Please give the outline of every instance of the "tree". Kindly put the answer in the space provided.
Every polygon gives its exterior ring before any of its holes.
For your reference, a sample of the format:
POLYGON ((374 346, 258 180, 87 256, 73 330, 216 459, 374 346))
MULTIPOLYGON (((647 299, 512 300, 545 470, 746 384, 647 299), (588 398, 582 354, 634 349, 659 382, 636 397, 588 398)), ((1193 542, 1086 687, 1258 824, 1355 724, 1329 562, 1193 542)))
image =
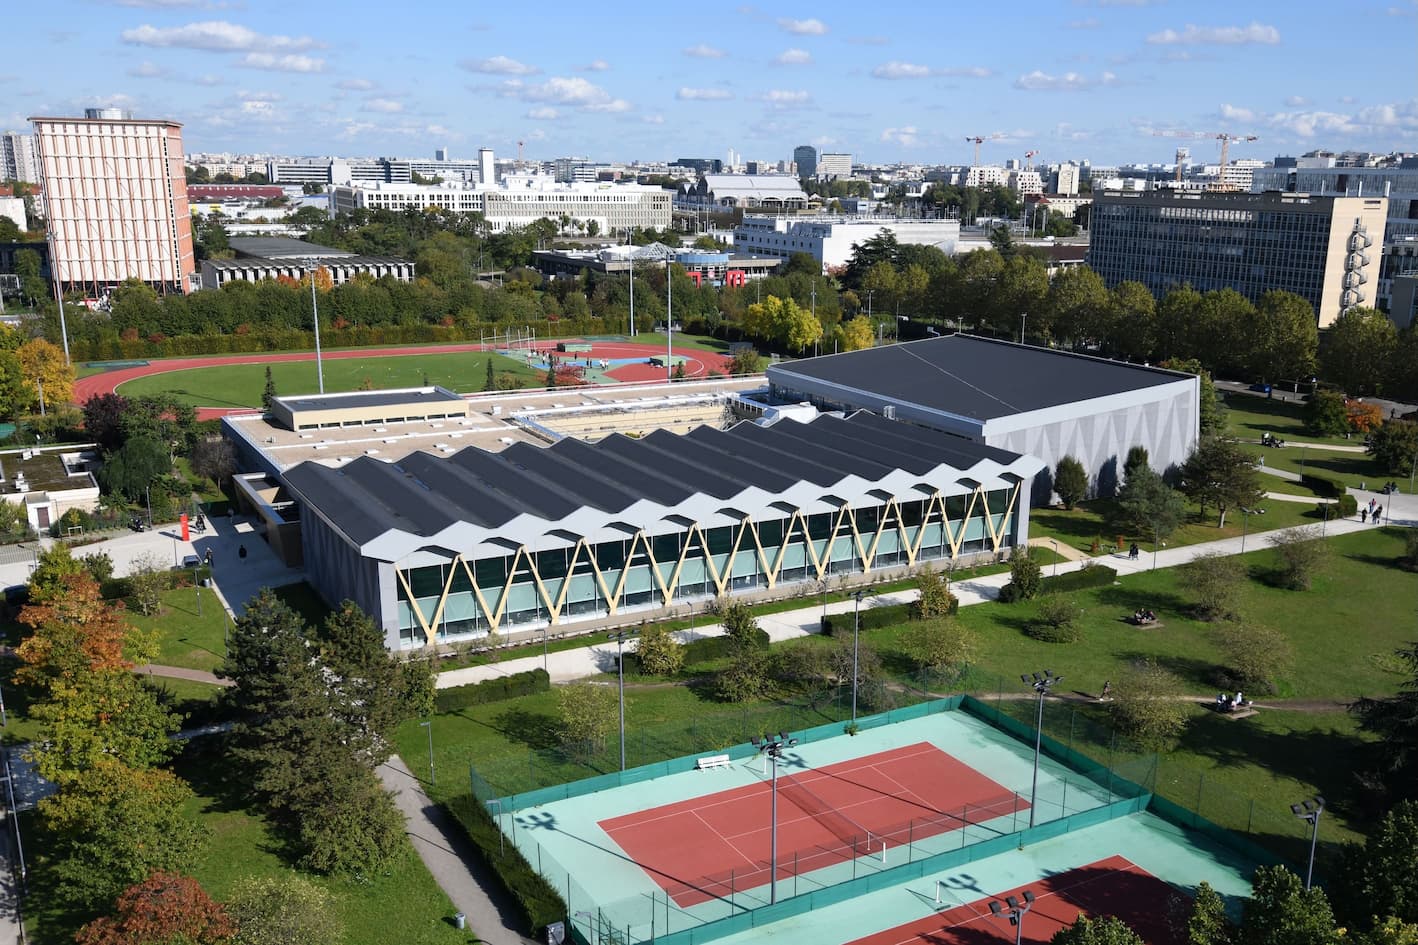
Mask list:
POLYGON ((1288 528, 1272 538, 1269 542, 1276 550, 1280 563, 1279 576, 1281 585, 1292 590, 1309 590, 1316 572, 1323 568, 1328 559, 1329 546, 1322 541, 1319 526, 1288 528))
POLYGON ((1281 290, 1272 290, 1263 294, 1255 306, 1252 319, 1244 326, 1246 365, 1249 376, 1270 381, 1286 378, 1301 379, 1310 377, 1314 371, 1318 337, 1317 324, 1313 307, 1301 296, 1281 290))
POLYGON ((1069 454, 1058 461, 1054 474, 1054 490, 1059 496, 1066 510, 1072 510, 1087 494, 1089 482, 1087 472, 1080 461, 1069 454))
POLYGON ((641 627, 636 653, 642 670, 650 675, 661 676, 672 676, 678 673, 683 665, 684 659, 683 647, 663 624, 647 624, 641 627))
POLYGON ((134 561, 128 577, 130 592, 129 599, 137 611, 144 616, 154 616, 161 611, 163 593, 172 587, 169 574, 162 560, 150 552, 139 556, 134 561))
POLYGON ((1053 338, 1070 343, 1076 347, 1099 339, 1108 333, 1111 297, 1101 277, 1088 266, 1068 267, 1055 276, 1048 289, 1045 306, 1053 338))
POLYGON ((1137 281, 1124 281, 1115 286, 1111 293, 1111 330, 1108 340, 1109 346, 1124 358, 1136 361, 1149 360, 1156 346, 1157 326, 1156 298, 1146 286, 1137 281))
POLYGON ((1289 670, 1293 662, 1292 652, 1288 638, 1282 633, 1267 626, 1233 622, 1223 625, 1217 639, 1224 661, 1220 682, 1224 687, 1267 693, 1278 692, 1278 679, 1289 670))
POLYGON ((1013 586, 1016 599, 1021 600, 1031 599, 1038 594, 1042 580, 1042 568, 1028 545, 1014 547, 1010 561, 1011 586, 1013 586))
POLYGON ((1210 621, 1233 616, 1242 581, 1245 576, 1241 564, 1237 559, 1214 552, 1206 552, 1195 556, 1179 569, 1185 586, 1191 587, 1197 600, 1195 607, 1196 615, 1201 619, 1210 621))
POLYGON ((228 903, 228 912, 239 928, 232 945, 322 945, 342 939, 340 921, 329 892, 298 875, 290 874, 277 877, 250 877, 236 886, 228 903))
POLYGON ((763 694, 768 688, 769 680, 766 642, 751 609, 742 601, 716 604, 716 614, 730 642, 730 665, 718 675, 718 689, 720 696, 728 701, 738 702, 747 701, 763 694))
POLYGON ((1108 710, 1119 733, 1143 751, 1163 751, 1172 748, 1180 738, 1190 719, 1186 703, 1180 698, 1186 693, 1182 681, 1149 658, 1132 664, 1123 671, 1112 691, 1113 701, 1108 704, 1108 710))
POLYGON ((1252 881, 1252 896, 1244 903, 1242 921, 1237 940, 1240 945, 1337 945, 1342 939, 1337 930, 1332 911, 1324 891, 1317 886, 1305 891, 1301 879, 1281 865, 1257 868, 1252 881))
MULTIPOLYGON (((272 409, 275 400, 277 396, 277 390, 271 366, 267 365, 265 368, 265 378, 262 396, 262 408, 264 412, 269 414, 272 409)), ((491 366, 491 358, 489 358, 489 369, 491 366)))
POLYGON ((1328 328, 1321 363, 1324 378, 1351 395, 1360 396, 1382 392, 1388 365, 1398 344, 1397 329, 1387 316, 1373 308, 1355 307, 1345 312, 1328 328))
POLYGON ((578 682, 558 687, 557 696, 559 715, 558 731, 562 745, 574 754, 588 758, 603 748, 607 739, 617 730, 618 695, 613 688, 586 682, 578 682))
POLYGON ((1418 458, 1418 423, 1405 420, 1389 420, 1372 434, 1367 451, 1389 475, 1411 475, 1418 458))
POLYGON ((486 362, 486 373, 483 390, 486 391, 494 391, 498 389, 496 383, 495 375, 492 356, 488 355, 486 362))
POLYGON ((734 353, 731 359, 729 369, 730 374, 737 376, 760 373, 763 371, 764 363, 763 357, 755 350, 751 348, 741 348, 734 353))
POLYGON ((85 402, 82 409, 84 430, 105 451, 115 450, 121 446, 124 438, 122 427, 122 419, 128 407, 128 399, 116 393, 106 393, 93 396, 85 402))
POLYGON ((1363 401, 1358 399, 1351 399, 1345 403, 1346 413, 1347 429, 1355 433, 1366 434, 1378 429, 1384 421, 1383 409, 1377 404, 1363 401))
POLYGON ((48 603, 67 591, 66 578, 85 573, 85 565, 79 560, 74 558, 68 545, 56 544, 40 552, 29 582, 29 599, 32 604, 48 603))
POLYGON ((74 368, 66 363, 63 350, 42 338, 36 338, 22 344, 16 352, 28 393, 30 409, 37 409, 40 402, 39 389, 42 385, 45 404, 55 405, 67 403, 73 399, 74 368))
POLYGON ((1197 360, 1178 360, 1174 359, 1163 362, 1160 366, 1166 369, 1197 375, 1199 379, 1199 431, 1203 437, 1218 434, 1225 428, 1224 408, 1219 399, 1214 386, 1211 373, 1205 370, 1197 360))
POLYGON ((128 439, 118 450, 109 455, 98 475, 101 485, 107 490, 135 501, 144 496, 146 490, 154 483, 170 474, 171 464, 169 448, 163 442, 147 437, 128 439))
POLYGON ((1304 414, 1306 431, 1315 436, 1334 436, 1341 435, 1348 431, 1348 415, 1346 400, 1342 394, 1333 390, 1321 389, 1315 391, 1306 402, 1304 414))
POLYGON ((1197 887, 1185 925, 1185 945, 1231 945, 1236 931, 1226 913, 1225 901, 1208 882, 1203 881, 1197 887))
POLYGON ((1077 623, 1079 612, 1077 605, 1066 595, 1057 594, 1044 596, 1040 601, 1036 613, 1036 621, 1030 624, 1026 632, 1032 637, 1045 642, 1058 643, 1076 642, 1082 638, 1082 632, 1077 623))
POLYGON ((935 677, 947 682, 959 679, 972 662, 978 650, 978 637, 972 629, 952 617, 942 615, 911 622, 903 635, 903 648, 921 669, 935 677))
POLYGON ((81 771, 57 793, 39 802, 38 812, 49 834, 53 878, 66 898, 84 908, 103 908, 127 887, 141 882, 155 871, 187 872, 207 840, 204 829, 184 813, 184 806, 193 796, 191 789, 180 779, 164 769, 139 770, 112 759, 104 759, 81 771))
POLYGON ((123 891, 118 898, 114 915, 97 919, 84 926, 75 936, 76 945, 226 945, 238 930, 223 905, 213 900, 195 879, 175 873, 160 871, 123 891))
POLYGON ((235 453, 230 441, 223 438, 201 438, 192 448, 189 454, 189 461, 193 472, 202 477, 209 479, 220 489, 228 478, 236 472, 237 467, 235 453))
POLYGON ((1150 457, 1147 448, 1138 444, 1129 448, 1124 463, 1124 481, 1130 480, 1143 469, 1150 469, 1150 457))
POLYGON ((379 868, 397 854, 405 844, 405 820, 372 771, 338 746, 323 746, 327 749, 317 761, 320 776, 306 781, 306 790, 292 805, 298 824, 298 835, 303 852, 299 862, 306 868, 317 872, 362 877, 379 868))
POLYGON ((864 349, 872 347, 874 338, 871 322, 866 317, 859 315, 840 324, 840 343, 842 351, 851 351, 864 349))
POLYGON ((1407 923, 1418 923, 1418 837, 1418 801, 1401 801, 1386 813, 1376 827, 1370 831, 1362 844, 1347 844, 1343 850, 1339 865, 1327 884, 1340 920, 1349 927, 1363 927, 1372 921, 1376 911, 1407 923))
POLYGON ((911 606, 911 617, 918 619, 929 619, 947 616, 955 612, 958 605, 956 599, 949 589, 949 574, 937 572, 929 562, 917 572, 915 580, 918 590, 918 596, 911 606))
POLYGON ((1395 800, 1418 799, 1418 641, 1409 643, 1395 654, 1404 665, 1409 677, 1402 683, 1398 694, 1385 698, 1362 697, 1350 706, 1351 710, 1358 716, 1361 730, 1375 736, 1383 745, 1383 751, 1371 755, 1376 763, 1368 771, 1361 773, 1361 780, 1373 794, 1395 800))
MULTIPOLYGON (((387 760, 392 750, 389 741, 395 726, 411 716, 405 703, 399 677, 407 670, 384 645, 384 634, 371 618, 348 599, 325 619, 321 635, 323 661, 329 673, 327 679, 334 713, 349 733, 344 738, 344 745, 371 771, 387 760)), ((417 662, 407 667, 409 671, 427 670, 427 663, 417 662)))
POLYGON ((1147 537, 1160 541, 1170 536, 1184 522, 1185 510, 1183 496, 1166 484, 1162 477, 1146 465, 1129 473, 1117 497, 1113 513, 1114 520, 1121 533, 1134 536, 1147 537))
POLYGON ((1208 505, 1219 511, 1218 527, 1224 527, 1227 510, 1236 507, 1256 506, 1261 497, 1259 475, 1249 455, 1233 440, 1216 436, 1205 436, 1183 465, 1181 472, 1181 491, 1200 505, 1203 515, 1208 505))
POLYGON ((1074 923, 1059 930, 1051 939, 1051 945, 1144 945, 1143 939, 1123 921, 1114 916, 1105 916, 1092 918, 1080 913, 1074 923))

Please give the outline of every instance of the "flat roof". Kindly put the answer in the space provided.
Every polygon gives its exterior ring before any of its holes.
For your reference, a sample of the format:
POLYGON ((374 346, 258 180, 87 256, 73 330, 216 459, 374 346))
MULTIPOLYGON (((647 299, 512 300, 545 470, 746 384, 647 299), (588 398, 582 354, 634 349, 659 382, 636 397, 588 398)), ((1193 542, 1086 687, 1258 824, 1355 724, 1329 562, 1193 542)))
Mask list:
POLYGON ((682 436, 661 429, 638 439, 616 434, 592 443, 569 437, 547 447, 516 443, 497 453, 470 447, 444 458, 417 451, 394 464, 363 456, 336 468, 310 461, 284 471, 285 482, 353 541, 361 545, 391 530, 430 538, 458 521, 497 530, 523 514, 557 522, 587 506, 614 516, 643 500, 673 507, 699 494, 727 499, 752 486, 777 495, 804 481, 828 487, 851 475, 876 482, 898 469, 923 474, 942 465, 967 471, 984 460, 1007 466, 1020 458, 1018 454, 980 444, 953 434, 898 423, 863 410, 846 418, 824 414, 808 424, 785 420, 768 427, 745 421, 725 430, 703 425, 682 436))
MULTIPOLYGON (((263 257, 251 255, 244 255, 237 258, 215 259, 208 258, 201 261, 203 266, 209 266, 216 270, 243 270, 264 265, 290 266, 294 262, 299 266, 304 258, 286 257, 263 257)), ((347 266, 387 266, 396 265, 405 266, 412 265, 409 260, 393 257, 344 254, 345 255, 316 257, 328 260, 331 265, 347 266)))
POLYGON ((442 388, 427 388, 366 391, 276 398, 277 402, 294 412, 354 409, 381 406, 393 406, 405 404, 421 406, 436 402, 461 404, 465 401, 460 395, 442 388))
POLYGON ((951 335, 777 364, 768 369, 770 382, 791 387, 794 379, 801 377, 973 419, 984 421, 1085 400, 1174 383, 1191 375, 1157 368, 965 334, 951 335))
POLYGON ((289 237, 266 236, 264 237, 231 237, 228 241, 232 250, 240 256, 246 256, 272 259, 317 257, 324 256, 331 257, 354 256, 354 253, 289 237))

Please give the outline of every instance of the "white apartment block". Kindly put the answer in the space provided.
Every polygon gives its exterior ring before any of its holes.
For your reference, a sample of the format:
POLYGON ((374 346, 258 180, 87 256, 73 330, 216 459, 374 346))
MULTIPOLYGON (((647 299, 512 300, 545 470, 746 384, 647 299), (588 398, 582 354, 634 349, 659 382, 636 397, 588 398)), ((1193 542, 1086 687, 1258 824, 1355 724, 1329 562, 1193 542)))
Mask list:
POLYGON ((815 170, 815 175, 822 178, 846 178, 851 176, 852 170, 852 155, 848 153, 830 153, 824 152, 819 155, 815 170))
POLYGON ((972 187, 982 187, 994 185, 1006 185, 1008 178, 1008 171, 1003 167, 996 165, 978 165, 970 167, 965 179, 965 186, 972 187))
POLYGON ((1079 167, 1075 164, 1060 164, 1054 173, 1054 185, 1052 189, 1052 193, 1069 196, 1078 194, 1080 183, 1079 167))
POLYGON ((1030 169, 1022 169, 1016 168, 1010 170, 1008 176, 1008 185, 1019 194, 1042 194, 1044 190, 1042 175, 1037 171, 1030 169))
POLYGON ((672 192, 660 188, 633 184, 577 182, 559 182, 542 175, 506 175, 497 186, 448 184, 430 186, 383 182, 353 183, 332 188, 332 211, 338 213, 361 209, 384 209, 400 211, 410 207, 421 209, 436 206, 459 213, 482 213, 492 232, 529 225, 543 218, 558 221, 564 216, 584 223, 595 221, 603 234, 633 228, 667 229, 671 221, 672 192))
POLYGON ((197 288, 180 124, 163 120, 135 120, 124 117, 79 118, 33 117, 36 151, 45 195, 52 265, 61 288, 82 290, 88 297, 99 298, 127 279, 136 278, 163 292, 187 292, 197 288))
POLYGON ((853 247, 885 231, 893 234, 899 243, 936 246, 949 256, 955 252, 960 232, 959 221, 929 220, 911 220, 887 221, 843 219, 839 216, 804 218, 746 215, 734 232, 733 244, 736 252, 789 258, 795 253, 808 253, 821 263, 824 271, 831 271, 846 264, 853 252, 853 247))
POLYGON ((38 183, 40 179, 35 151, 34 139, 31 135, 14 132, 4 132, 0 137, 0 180, 15 180, 31 183, 38 183))
POLYGON ((22 232, 28 229, 24 199, 20 197, 8 196, 0 196, 0 219, 7 218, 13 222, 22 232))

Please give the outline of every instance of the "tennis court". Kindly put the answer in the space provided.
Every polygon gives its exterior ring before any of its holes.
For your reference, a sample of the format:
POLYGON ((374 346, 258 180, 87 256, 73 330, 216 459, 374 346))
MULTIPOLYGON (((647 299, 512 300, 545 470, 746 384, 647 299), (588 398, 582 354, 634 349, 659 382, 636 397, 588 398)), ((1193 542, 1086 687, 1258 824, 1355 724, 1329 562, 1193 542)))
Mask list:
MULTIPOLYGON (((971 823, 1016 816, 1029 802, 931 744, 924 742, 779 777, 777 825, 779 880, 847 861, 857 856, 879 856, 889 863, 891 850, 971 823)), ((689 906, 768 884, 771 866, 771 784, 767 782, 723 791, 603 821, 599 825, 679 906, 689 906), (683 879, 687 866, 695 878, 683 879)))

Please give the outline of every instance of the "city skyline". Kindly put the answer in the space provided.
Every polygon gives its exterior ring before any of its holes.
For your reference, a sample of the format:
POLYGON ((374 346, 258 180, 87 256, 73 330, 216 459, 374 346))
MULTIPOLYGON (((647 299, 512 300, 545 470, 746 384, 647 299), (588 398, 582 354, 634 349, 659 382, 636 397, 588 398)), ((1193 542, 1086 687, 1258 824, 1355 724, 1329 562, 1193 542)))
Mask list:
POLYGON ((481 146, 511 156, 521 140, 530 159, 582 153, 598 160, 670 160, 682 156, 722 157, 730 147, 747 159, 786 160, 800 143, 848 153, 865 162, 969 163, 975 147, 965 137, 1003 135, 982 144, 981 161, 997 163, 1036 150, 1040 161, 1169 162, 1177 145, 1189 146, 1197 164, 1218 159, 1215 141, 1156 138, 1155 131, 1234 132, 1260 138, 1231 148, 1230 157, 1266 159, 1320 147, 1377 151, 1418 150, 1418 102, 1394 91, 1410 87, 1407 60, 1418 7, 1414 0, 1375 1, 1336 19, 1312 4, 1252 10, 1210 1, 1183 5, 1152 0, 1084 0, 1016 5, 1006 21, 994 8, 877 4, 870 20, 844 3, 725 7, 611 18, 603 8, 557 3, 533 20, 521 8, 468 10, 436 2, 399 21, 371 5, 283 5, 253 0, 62 0, 56 9, 19 8, 11 20, 23 42, 0 70, 0 127, 25 131, 32 115, 80 115, 85 107, 116 104, 140 116, 182 122, 187 151, 423 156, 442 146, 466 160, 481 146), (1335 81, 1347 64, 1362 68, 1364 94, 1335 81))

